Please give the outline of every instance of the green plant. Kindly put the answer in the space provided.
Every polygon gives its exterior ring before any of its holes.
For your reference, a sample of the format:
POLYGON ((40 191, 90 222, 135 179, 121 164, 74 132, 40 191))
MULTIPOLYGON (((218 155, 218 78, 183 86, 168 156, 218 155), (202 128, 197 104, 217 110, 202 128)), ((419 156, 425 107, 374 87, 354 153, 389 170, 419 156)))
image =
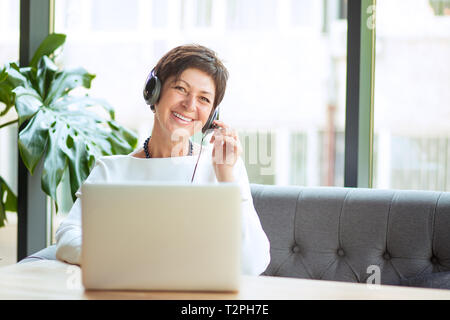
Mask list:
MULTIPOLYGON (((0 70, 0 101, 6 106, 0 113, 0 117, 5 116, 14 106, 18 117, 14 120, 0 125, 0 129, 17 122, 19 127, 18 145, 21 160, 32 175, 38 163, 44 158, 41 180, 42 190, 54 200, 58 208, 59 199, 57 199, 56 190, 61 181, 64 172, 68 169, 70 184, 71 198, 75 200, 75 193, 89 174, 97 158, 104 155, 127 154, 135 148, 137 143, 137 134, 115 122, 114 109, 104 100, 92 98, 88 95, 80 96, 71 95, 71 91, 79 86, 89 89, 95 76, 82 68, 67 70, 59 69, 54 62, 55 50, 64 44, 66 36, 62 34, 51 34, 41 44, 34 55, 28 67, 19 68, 16 63, 9 63, 0 70), (107 111, 109 119, 100 116, 98 112, 93 111, 90 107, 100 107, 107 111)), ((5 211, 17 211, 17 199, 2 177, 0 177, 0 227, 4 225, 6 218, 5 211)))

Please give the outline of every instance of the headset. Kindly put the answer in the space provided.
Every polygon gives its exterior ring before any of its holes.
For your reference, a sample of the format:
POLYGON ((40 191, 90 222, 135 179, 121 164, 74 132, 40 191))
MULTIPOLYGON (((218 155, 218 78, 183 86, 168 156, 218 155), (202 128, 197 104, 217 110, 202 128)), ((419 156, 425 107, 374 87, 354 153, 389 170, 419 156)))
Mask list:
MULTIPOLYGON (((158 101, 160 96, 161 88, 162 87, 161 82, 157 76, 154 69, 153 69, 147 78, 143 91, 143 96, 146 104, 150 105, 150 107, 154 112, 155 105, 158 101)), ((210 115, 207 121, 203 127, 202 126, 202 130, 203 136, 210 131, 215 129, 219 127, 212 122, 219 119, 219 109, 217 106, 210 115)))

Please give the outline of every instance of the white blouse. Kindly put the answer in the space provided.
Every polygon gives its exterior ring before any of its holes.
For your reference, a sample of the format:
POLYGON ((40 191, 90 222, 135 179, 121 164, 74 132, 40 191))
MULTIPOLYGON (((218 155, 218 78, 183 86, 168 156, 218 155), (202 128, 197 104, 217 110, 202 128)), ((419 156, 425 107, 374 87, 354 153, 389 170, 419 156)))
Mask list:
MULTIPOLYGON (((128 155, 117 155, 103 157, 97 160, 95 165, 85 182, 101 182, 146 181, 186 181, 190 183, 198 155, 166 158, 152 158, 148 159, 138 158, 128 155)), ((242 247, 241 258, 243 274, 252 275, 259 275, 266 269, 270 261, 270 247, 268 239, 262 228, 259 218, 254 208, 248 177, 243 161, 240 157, 233 168, 233 174, 240 187, 242 199, 242 247)), ((57 259, 73 264, 81 265, 81 206, 80 199, 81 193, 79 189, 76 194, 77 198, 68 215, 62 222, 56 232, 56 255, 57 259)), ((203 148, 195 175, 193 183, 219 183, 216 178, 212 164, 212 145, 203 148)))

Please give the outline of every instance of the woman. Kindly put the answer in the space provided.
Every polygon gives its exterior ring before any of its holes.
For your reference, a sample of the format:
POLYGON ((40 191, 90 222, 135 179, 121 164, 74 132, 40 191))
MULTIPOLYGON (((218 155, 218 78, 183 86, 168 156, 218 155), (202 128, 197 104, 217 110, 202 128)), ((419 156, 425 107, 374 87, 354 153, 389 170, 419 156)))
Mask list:
MULTIPOLYGON (((98 159, 86 182, 117 182, 128 180, 190 181, 194 183, 209 183, 236 182, 240 185, 242 200, 242 274, 259 275, 265 270, 270 261, 269 242, 262 228, 257 214, 254 208, 245 166, 240 156, 242 149, 236 132, 222 121, 214 120, 211 127, 208 123, 224 96, 228 74, 227 70, 211 49, 197 45, 185 45, 174 48, 161 58, 147 80, 144 91, 144 98, 154 113, 154 122, 151 135, 144 143, 142 147, 128 155, 102 157, 98 159), (215 128, 208 147, 192 143, 189 137, 202 130, 206 134, 214 126, 215 128)), ((68 216, 61 224, 56 232, 57 248, 56 255, 59 260, 81 265, 81 203, 77 198, 68 216)), ((76 194, 78 198, 82 195, 79 190, 76 194)))

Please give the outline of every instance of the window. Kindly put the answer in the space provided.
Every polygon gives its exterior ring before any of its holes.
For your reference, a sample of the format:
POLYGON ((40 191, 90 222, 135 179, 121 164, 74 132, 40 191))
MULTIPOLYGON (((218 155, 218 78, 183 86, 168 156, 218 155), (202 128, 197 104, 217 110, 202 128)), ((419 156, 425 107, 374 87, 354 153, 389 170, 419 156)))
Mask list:
POLYGON ((317 17, 314 16, 312 6, 319 3, 307 0, 291 0, 291 17, 292 25, 297 26, 311 26, 315 17, 317 21, 317 17))
POLYGON ((212 0, 197 0, 196 6, 197 10, 196 19, 196 26, 201 27, 207 27, 211 26, 212 21, 212 0))
POLYGON ((116 109, 117 120, 138 131, 141 143, 150 134, 153 115, 143 101, 142 88, 147 75, 164 53, 177 45, 188 43, 200 43, 217 51, 231 73, 219 116, 240 132, 241 142, 245 148, 243 156, 248 170, 250 181, 255 183, 317 185, 343 185, 343 157, 346 67, 346 21, 339 16, 339 4, 324 6, 324 1, 308 0, 277 1, 273 0, 225 0, 215 1, 209 0, 91 1, 56 0, 56 32, 67 33, 67 39, 63 57, 65 65, 82 66, 97 76, 92 85, 91 95, 107 99, 116 109), (327 30, 323 30, 325 19, 328 25, 327 30), (123 21, 115 22, 119 15, 123 21))
MULTIPOLYGON (((0 62, 1 66, 10 62, 18 62, 19 58, 19 1, 11 0, 0 0, 0 12, 4 13, 0 22, 0 62)), ((15 124, 0 129, 0 160, 0 174, 6 181, 13 191, 17 194, 17 165, 18 161, 17 156, 17 125, 15 124)), ((0 266, 12 264, 16 262, 17 256, 17 214, 6 212, 8 220, 6 226, 0 229, 0 266)), ((0 118, 0 124, 16 119, 17 116, 13 108, 6 115, 0 118)), ((4 110, 4 105, 0 102, 0 112, 4 110)))
POLYGON ((167 27, 168 7, 168 2, 165 0, 153 0, 151 3, 152 6, 151 11, 151 23, 153 28, 162 28, 167 27))
POLYGON ((433 10, 435 15, 440 16, 450 16, 450 1, 448 0, 429 0, 431 6, 433 10))
POLYGON ((138 0, 127 0, 125 5, 123 5, 124 2, 120 0, 97 0, 91 2, 92 6, 92 12, 91 17, 92 29, 97 31, 106 31, 110 32, 115 31, 131 30, 136 30, 137 28, 138 0))
POLYGON ((449 128, 450 110, 449 106, 450 96, 450 42, 450 16, 444 14, 448 1, 409 0, 402 1, 377 0, 377 15, 375 89, 375 132, 374 187, 381 188, 434 190, 450 191, 450 157, 449 142, 450 132, 449 128))
POLYGON ((339 8, 338 14, 340 19, 347 19, 348 4, 348 0, 338 0, 339 8))
POLYGON ((280 4, 273 0, 250 0, 246 1, 234 0, 227 0, 227 29, 232 30, 249 30, 256 32, 275 28, 277 23, 277 12, 279 9, 280 4))
POLYGON ((0 11, 9 14, 4 14, 4 17, 0 21, 0 59, 2 66, 6 63, 19 60, 19 2, 12 0, 0 0, 0 11))

